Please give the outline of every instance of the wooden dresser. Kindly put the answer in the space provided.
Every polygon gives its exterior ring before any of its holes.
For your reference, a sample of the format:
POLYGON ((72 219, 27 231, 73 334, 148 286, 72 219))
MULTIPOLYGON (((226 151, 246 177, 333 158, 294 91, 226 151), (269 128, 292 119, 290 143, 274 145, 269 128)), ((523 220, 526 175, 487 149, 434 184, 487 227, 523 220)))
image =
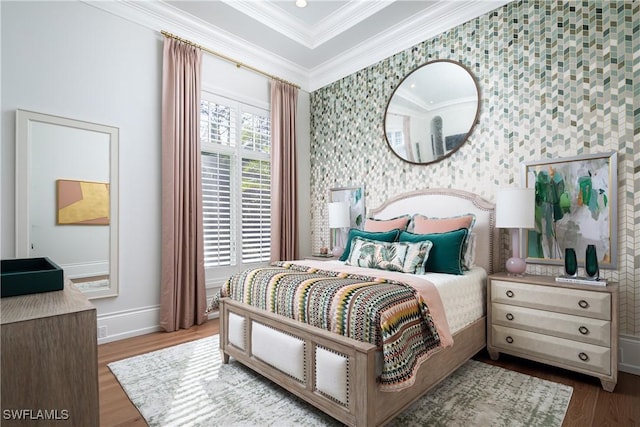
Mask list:
POLYGON ((487 348, 491 358, 495 361, 501 352, 598 377, 605 391, 613 391, 617 382, 618 364, 618 288, 616 283, 610 283, 606 286, 568 284, 556 282, 554 277, 530 275, 518 277, 501 273, 489 276, 487 320, 487 348))
POLYGON ((74 285, 67 281, 64 290, 4 298, 0 299, 1 339, 1 424, 5 426, 16 425, 44 425, 99 426, 99 416, 97 357, 97 332, 96 309, 74 285))

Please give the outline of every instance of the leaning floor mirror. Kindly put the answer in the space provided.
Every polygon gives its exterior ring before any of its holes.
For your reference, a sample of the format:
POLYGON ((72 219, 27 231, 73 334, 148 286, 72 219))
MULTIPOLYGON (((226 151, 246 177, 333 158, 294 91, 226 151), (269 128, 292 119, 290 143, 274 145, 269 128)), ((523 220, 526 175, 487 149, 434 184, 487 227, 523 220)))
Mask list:
POLYGON ((17 258, 47 257, 62 268, 66 279, 70 280, 91 299, 117 296, 118 292, 118 128, 23 110, 16 110, 16 254, 17 258))

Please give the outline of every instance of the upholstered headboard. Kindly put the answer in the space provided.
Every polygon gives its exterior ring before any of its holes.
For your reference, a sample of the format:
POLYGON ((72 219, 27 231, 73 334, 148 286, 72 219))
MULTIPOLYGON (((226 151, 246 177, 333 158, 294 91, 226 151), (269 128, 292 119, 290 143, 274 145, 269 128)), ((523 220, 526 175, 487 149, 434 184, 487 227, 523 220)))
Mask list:
POLYGON ((471 213, 475 214, 476 220, 473 231, 476 235, 476 264, 482 266, 490 275, 498 265, 498 231, 495 227, 495 205, 475 194, 461 190, 447 189, 424 189, 401 194, 385 202, 381 206, 368 210, 368 217, 383 219, 388 219, 407 214, 420 214, 430 217, 448 217, 471 213))

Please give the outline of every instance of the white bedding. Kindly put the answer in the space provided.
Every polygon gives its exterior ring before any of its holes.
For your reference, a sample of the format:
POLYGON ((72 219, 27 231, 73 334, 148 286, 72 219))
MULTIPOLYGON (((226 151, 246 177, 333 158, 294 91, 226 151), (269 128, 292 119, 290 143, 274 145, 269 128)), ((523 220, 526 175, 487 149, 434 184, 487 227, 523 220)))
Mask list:
MULTIPOLYGON (((486 309, 486 272, 483 268, 476 266, 462 275, 457 275, 437 273, 430 273, 418 276, 426 279, 432 282, 438 290, 442 301, 447 321, 451 334, 453 334, 485 315, 486 309)), ((330 260, 324 262, 328 265, 344 265, 344 261, 330 260)))
POLYGON ((485 315, 486 309, 486 273, 484 269, 476 266, 462 275, 456 275, 436 273, 430 273, 423 276, 434 283, 440 294, 451 333, 453 334, 485 315))

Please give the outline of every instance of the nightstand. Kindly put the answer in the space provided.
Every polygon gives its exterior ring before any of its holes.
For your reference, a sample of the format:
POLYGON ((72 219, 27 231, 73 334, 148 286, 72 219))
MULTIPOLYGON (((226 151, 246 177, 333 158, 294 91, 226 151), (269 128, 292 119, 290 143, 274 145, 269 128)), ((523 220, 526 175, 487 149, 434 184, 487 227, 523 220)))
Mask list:
POLYGON ((322 261, 338 259, 337 258, 331 254, 327 255, 313 254, 309 256, 305 256, 304 259, 311 260, 322 260, 322 261))
POLYGON ((606 286, 557 283, 554 277, 533 275, 515 276, 500 273, 489 276, 487 292, 487 349, 491 358, 497 360, 501 352, 597 377, 606 391, 612 392, 617 384, 618 362, 618 284, 610 282, 606 286))

